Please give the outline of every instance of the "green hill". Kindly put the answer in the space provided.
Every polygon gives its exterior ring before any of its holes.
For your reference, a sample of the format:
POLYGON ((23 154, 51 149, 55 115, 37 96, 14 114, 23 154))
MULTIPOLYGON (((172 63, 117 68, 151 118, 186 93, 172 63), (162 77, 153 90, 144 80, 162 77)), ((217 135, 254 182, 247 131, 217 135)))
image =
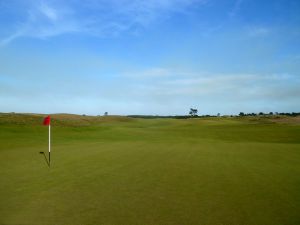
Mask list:
POLYGON ((242 224, 269 225, 299 224, 300 198, 300 130, 299 117, 245 117, 177 119, 145 119, 116 116, 97 117, 66 114, 52 114, 52 143, 51 168, 47 166, 48 128, 41 125, 45 115, 33 114, 1 114, 0 116, 0 224, 161 224, 242 224), (45 157, 40 151, 46 152, 45 157))

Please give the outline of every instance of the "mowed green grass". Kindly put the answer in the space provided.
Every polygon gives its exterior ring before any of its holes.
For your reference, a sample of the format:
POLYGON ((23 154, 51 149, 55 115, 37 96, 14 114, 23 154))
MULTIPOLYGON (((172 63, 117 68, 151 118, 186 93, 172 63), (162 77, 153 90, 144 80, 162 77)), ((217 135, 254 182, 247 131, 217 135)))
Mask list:
POLYGON ((276 119, 260 118, 206 118, 180 120, 172 119, 136 119, 121 117, 87 117, 67 115, 54 115, 52 127, 52 144, 51 167, 50 169, 40 151, 47 153, 47 127, 41 126, 43 116, 34 115, 0 114, 0 224, 103 224, 124 225, 129 224, 162 225, 169 224, 180 225, 184 224, 223 225, 269 225, 300 224, 300 131, 299 118, 291 119, 280 118, 276 119))

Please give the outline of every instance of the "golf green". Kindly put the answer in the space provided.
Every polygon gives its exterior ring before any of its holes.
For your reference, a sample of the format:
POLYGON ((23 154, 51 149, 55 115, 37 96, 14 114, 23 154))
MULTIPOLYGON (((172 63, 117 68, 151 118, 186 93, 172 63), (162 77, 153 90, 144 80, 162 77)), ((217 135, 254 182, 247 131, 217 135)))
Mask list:
POLYGON ((96 117, 69 115, 54 115, 51 127, 52 144, 51 157, 51 167, 48 166, 48 128, 42 125, 43 115, 0 114, 0 224, 10 225, 23 224, 73 224, 151 225, 186 224, 223 225, 300 225, 300 129, 299 118, 269 117, 169 119, 139 119, 124 117, 96 117))

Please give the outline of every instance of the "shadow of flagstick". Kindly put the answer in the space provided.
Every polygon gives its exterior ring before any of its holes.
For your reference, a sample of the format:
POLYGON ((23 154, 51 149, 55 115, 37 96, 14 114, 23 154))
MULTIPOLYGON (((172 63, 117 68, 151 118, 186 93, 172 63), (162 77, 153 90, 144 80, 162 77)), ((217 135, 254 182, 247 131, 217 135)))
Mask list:
POLYGON ((39 152, 39 153, 44 155, 44 158, 49 168, 50 168, 50 164, 44 152, 39 152))

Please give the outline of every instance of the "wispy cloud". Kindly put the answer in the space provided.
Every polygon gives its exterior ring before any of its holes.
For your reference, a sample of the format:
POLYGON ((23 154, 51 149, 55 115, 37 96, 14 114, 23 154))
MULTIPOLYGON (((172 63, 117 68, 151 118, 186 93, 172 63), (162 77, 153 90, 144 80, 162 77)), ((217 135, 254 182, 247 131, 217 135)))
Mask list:
MULTIPOLYGON (((137 1, 123 0, 114 0, 110 1, 106 0, 94 1, 95 0, 79 1, 48 1, 29 1, 24 9, 26 13, 25 18, 21 21, 12 21, 11 26, 17 26, 15 32, 8 36, 0 39, 0 45, 5 45, 20 37, 46 38, 63 34, 77 32, 97 36, 115 36, 123 32, 133 32, 140 27, 146 27, 153 23, 171 16, 173 12, 180 13, 185 13, 190 6, 197 4, 203 4, 208 0, 141 0, 137 1)), ((15 8, 20 7, 17 3, 13 2, 10 4, 14 4, 15 8)))
POLYGON ((137 71, 127 72, 121 75, 123 76, 131 78, 143 79, 152 78, 163 78, 168 77, 172 75, 172 73, 169 69, 160 67, 153 67, 155 68, 144 69, 146 70, 137 71))
POLYGON ((16 39, 22 37, 46 38, 66 33, 73 32, 79 32, 81 29, 80 24, 78 24, 76 20, 73 19, 73 11, 63 6, 59 7, 58 5, 54 6, 42 1, 31 5, 29 1, 27 7, 23 10, 27 13, 22 21, 12 21, 11 26, 16 27, 16 31, 9 36, 4 38, 0 42, 0 46, 6 45, 16 39))
POLYGON ((152 83, 147 80, 150 77, 144 77, 145 81, 144 83, 139 83, 133 90, 139 93, 143 93, 143 96, 149 95, 157 101, 167 102, 178 101, 178 100, 195 102, 199 99, 220 103, 226 101, 229 105, 230 103, 257 102, 265 101, 266 102, 275 102, 282 104, 286 101, 293 101, 300 97, 300 91, 298 87, 300 84, 299 76, 287 74, 215 74, 184 72, 177 72, 169 70, 169 74, 173 75, 170 77, 161 77, 152 83))
POLYGON ((58 14, 56 9, 52 8, 48 5, 44 3, 42 3, 39 7, 39 11, 44 15, 50 20, 55 21, 58 19, 58 14))
POLYGON ((7 45, 8 44, 15 39, 23 35, 24 34, 22 30, 20 30, 15 33, 1 40, 0 41, 0 47, 3 46, 7 45))
POLYGON ((266 27, 260 26, 252 26, 247 28, 247 32, 250 37, 264 37, 270 34, 271 33, 271 29, 266 27))
POLYGON ((239 11, 244 0, 236 0, 234 3, 233 7, 232 8, 229 12, 230 13, 228 13, 230 17, 232 17, 236 16, 236 15, 239 11))
MULTIPOLYGON (((173 93, 184 95, 205 96, 211 95, 212 96, 218 96, 222 98, 226 96, 230 99, 250 99, 255 100, 256 97, 270 98, 268 97, 289 96, 283 93, 290 93, 290 90, 297 90, 300 80, 297 76, 286 74, 268 74, 264 75, 258 74, 218 74, 220 75, 201 76, 190 78, 184 78, 167 81, 163 85, 173 93)), ((300 97, 300 91, 296 91, 297 95, 294 94, 288 97, 296 98, 294 97, 300 97)))
MULTIPOLYGON (((169 68, 155 67, 142 70, 120 72, 116 78, 108 80, 104 77, 97 77, 91 76, 79 77, 70 75, 58 78, 51 78, 47 81, 49 88, 45 91, 43 77, 34 76, 31 80, 32 74, 25 77, 0 75, 0 95, 3 100, 0 106, 6 109, 5 103, 15 102, 13 108, 19 105, 18 103, 34 99, 32 107, 40 110, 46 97, 51 103, 51 107, 44 105, 51 113, 55 108, 56 112, 73 110, 71 112, 83 113, 83 108, 87 107, 85 113, 96 114, 100 112, 115 109, 115 113, 129 114, 133 113, 159 113, 163 114, 176 113, 184 113, 191 106, 202 105, 201 113, 219 112, 223 113, 245 111, 258 111, 270 110, 275 111, 298 110, 297 103, 300 97, 300 79, 298 75, 284 74, 243 74, 239 73, 233 74, 218 74, 173 70, 169 68), (65 84, 63 89, 57 89, 61 84, 65 84), (76 102, 76 106, 72 106, 71 102, 76 102)), ((30 107, 23 104, 23 108, 30 107)))

